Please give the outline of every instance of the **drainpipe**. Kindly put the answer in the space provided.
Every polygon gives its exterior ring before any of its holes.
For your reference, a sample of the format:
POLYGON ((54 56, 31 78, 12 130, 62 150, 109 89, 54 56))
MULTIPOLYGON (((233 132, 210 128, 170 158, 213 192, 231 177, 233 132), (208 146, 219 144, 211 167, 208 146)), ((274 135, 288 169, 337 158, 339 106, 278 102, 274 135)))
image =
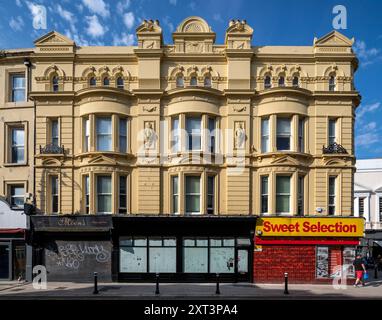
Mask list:
MULTIPOLYGON (((26 261, 25 280, 31 283, 33 276, 32 272, 33 268, 33 248, 31 244, 26 244, 26 261)), ((27 69, 27 101, 30 101, 29 96, 31 89, 31 69, 32 65, 30 60, 28 57, 24 59, 24 64, 27 69)), ((34 195, 35 187, 35 178, 34 180, 35 172, 35 161, 34 157, 35 147, 35 127, 36 123, 35 118, 36 114, 35 113, 35 101, 34 104, 34 117, 33 121, 34 125, 33 136, 33 195, 34 195)), ((31 219, 29 215, 26 217, 27 221, 27 229, 31 229, 31 219)))

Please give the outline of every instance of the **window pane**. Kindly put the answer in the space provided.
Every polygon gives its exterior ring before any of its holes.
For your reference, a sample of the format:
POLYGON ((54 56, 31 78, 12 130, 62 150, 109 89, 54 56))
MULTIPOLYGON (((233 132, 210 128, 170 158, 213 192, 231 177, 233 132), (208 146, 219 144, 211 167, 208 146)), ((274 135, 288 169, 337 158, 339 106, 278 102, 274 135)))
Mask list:
POLYGON ((299 121, 298 134, 298 144, 299 150, 300 152, 304 152, 304 119, 300 119, 299 121))
POLYGON ((235 239, 231 238, 227 238, 223 239, 223 246, 235 246, 235 239))
POLYGON ((190 84, 192 86, 196 86, 197 84, 197 78, 195 77, 191 77, 190 84))
POLYGON ((210 140, 209 141, 209 150, 211 153, 215 152, 215 130, 216 126, 215 119, 213 118, 209 118, 208 121, 208 127, 210 140))
POLYGON ((147 248, 143 247, 120 247, 120 272, 132 272, 143 273, 147 272, 147 248))
POLYGON ((215 238, 211 238, 210 241, 210 246, 213 247, 218 247, 222 246, 222 240, 218 238, 214 239, 215 238))
POLYGON ((176 247, 149 247, 149 272, 154 273, 172 273, 176 272, 176 247))
POLYGON ((187 194, 186 199, 186 212, 192 213, 195 212, 200 212, 200 196, 188 196, 187 194))
POLYGON ((189 238, 184 238, 183 241, 183 246, 193 246, 191 247, 195 246, 195 240, 192 238, 193 239, 189 238))
POLYGON ((117 80, 117 87, 119 88, 123 88, 124 86, 124 82, 122 77, 118 77, 117 80))
POLYGON ((16 129, 12 129, 12 145, 23 146, 24 144, 24 129, 22 128, 18 128, 16 129))
POLYGON ((15 128, 11 130, 11 140, 12 138, 11 144, 12 142, 11 151, 11 162, 14 163, 20 163, 24 162, 24 129, 22 128, 15 128))
POLYGON ((96 78, 95 77, 91 77, 89 81, 90 86, 95 86, 96 84, 96 78))
POLYGON ((25 194, 24 187, 22 186, 11 186, 11 207, 19 208, 23 208, 24 202, 24 192, 25 194))
POLYGON ((183 271, 186 273, 207 273, 208 271, 208 248, 204 248, 196 247, 194 248, 184 248, 183 251, 184 257, 183 266, 183 271))
POLYGON ((201 148, 201 118, 187 118, 186 123, 186 128, 188 136, 189 145, 188 146, 189 150, 200 150, 201 148))
POLYGON ((127 120, 125 119, 120 119, 119 122, 119 151, 122 152, 126 152, 127 150, 127 120))
POLYGON ((97 118, 97 150, 102 151, 111 151, 112 149, 112 124, 111 119, 110 117, 106 117, 104 118, 97 118))
POLYGON ((187 176, 186 179, 186 194, 191 194, 189 193, 198 194, 200 193, 200 177, 198 176, 187 176))
POLYGON ((329 144, 331 144, 335 142, 336 138, 336 120, 332 119, 333 120, 329 120, 329 140, 329 144))
POLYGON ((204 86, 207 87, 211 87, 211 78, 209 77, 205 77, 204 80, 204 86))
POLYGON ((178 176, 173 176, 172 179, 172 184, 173 200, 173 204, 172 202, 173 207, 173 211, 174 213, 178 213, 178 176))
POLYGON ((288 176, 278 176, 277 179, 277 186, 276 184, 277 193, 285 193, 289 194, 290 192, 290 177, 288 176))
POLYGON ((166 247, 176 246, 176 238, 164 238, 163 241, 163 245, 166 247))
POLYGON ((147 246, 147 238, 141 237, 143 238, 139 238, 135 237, 134 240, 134 245, 137 246, 147 246))
POLYGON ((23 75, 13 75, 12 78, 12 102, 16 102, 25 101, 25 76, 23 75))
POLYGON ((179 118, 173 118, 172 121, 172 148, 173 152, 177 152, 180 151, 180 141, 179 122, 179 118))
POLYGON ((210 272, 213 273, 234 273, 234 253, 235 249, 233 248, 228 247, 225 247, 221 248, 211 248, 210 251, 210 272))
POLYGON ((179 87, 183 87, 184 85, 183 77, 182 76, 178 76, 176 79, 176 86, 179 87))
POLYGON ((276 202, 276 211, 279 213, 287 213, 290 211, 289 207, 290 203, 290 199, 289 195, 277 195, 276 202))
POLYGON ((330 177, 329 180, 329 194, 331 195, 335 195, 335 184, 336 178, 334 177, 330 177))
POLYGON ((290 119, 280 118, 278 118, 277 121, 277 134, 280 135, 290 135, 291 130, 290 129, 290 119))
POLYGON ((107 78, 104 78, 103 83, 104 86, 109 86, 110 83, 109 78, 105 77, 107 78))
POLYGON ((261 148, 262 152, 269 152, 269 119, 262 119, 261 122, 261 148))
POLYGON ((111 184, 111 177, 109 176, 98 176, 97 179, 98 208, 98 212, 102 212, 109 213, 111 212, 112 203, 111 190, 112 189, 111 184))

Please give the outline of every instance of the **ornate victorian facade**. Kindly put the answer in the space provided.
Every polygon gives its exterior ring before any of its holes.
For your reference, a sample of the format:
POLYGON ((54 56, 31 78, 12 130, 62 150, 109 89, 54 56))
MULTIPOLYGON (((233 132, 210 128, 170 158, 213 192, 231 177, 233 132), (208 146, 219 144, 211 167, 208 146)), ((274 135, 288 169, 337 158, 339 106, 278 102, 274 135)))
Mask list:
MULTIPOLYGON (((28 137, 35 137, 34 160, 32 147, 25 151, 31 160, 26 164, 24 182, 30 181, 26 171, 34 171, 35 187, 29 182, 25 190, 34 193, 38 212, 46 215, 57 214, 172 215, 242 216, 273 215, 325 215, 351 216, 353 207, 354 139, 354 112, 361 98, 354 87, 354 73, 357 68, 357 60, 352 50, 353 41, 335 31, 313 41, 312 46, 252 46, 253 29, 244 21, 234 20, 229 23, 224 44, 215 44, 215 34, 207 22, 198 17, 189 17, 181 23, 173 34, 173 44, 164 44, 159 21, 145 20, 137 29, 138 47, 79 47, 71 40, 56 32, 50 32, 36 41, 34 49, 27 54, 32 65, 30 77, 31 87, 29 97, 34 103, 35 121, 26 128, 28 137)), ((1 194, 10 197, 5 185, 14 177, 2 174, 1 194)), ((4 68, 17 68, 9 58, 1 58, 4 68)), ((14 114, 4 116, 4 123, 21 116, 14 114)), ((3 159, 1 172, 10 170, 3 159)), ((3 87, 8 78, 6 70, 2 75, 3 87)))

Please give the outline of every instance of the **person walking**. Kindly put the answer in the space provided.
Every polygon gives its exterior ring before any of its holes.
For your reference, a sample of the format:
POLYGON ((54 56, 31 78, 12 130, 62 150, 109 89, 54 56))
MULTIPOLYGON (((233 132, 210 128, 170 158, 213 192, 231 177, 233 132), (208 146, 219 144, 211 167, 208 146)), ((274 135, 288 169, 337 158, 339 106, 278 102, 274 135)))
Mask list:
POLYGON ((363 287, 365 284, 363 278, 363 273, 366 273, 366 268, 362 258, 360 254, 359 253, 356 257, 356 258, 353 263, 356 275, 356 280, 354 286, 354 287, 358 287, 360 281, 363 287))

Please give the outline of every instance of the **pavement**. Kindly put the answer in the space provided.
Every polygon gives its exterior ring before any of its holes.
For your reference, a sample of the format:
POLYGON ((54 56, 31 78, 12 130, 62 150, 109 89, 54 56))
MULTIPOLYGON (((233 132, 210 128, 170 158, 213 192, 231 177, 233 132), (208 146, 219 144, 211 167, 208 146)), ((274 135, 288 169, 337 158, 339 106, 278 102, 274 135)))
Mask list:
POLYGON ((216 294, 216 283, 159 283, 160 294, 155 294, 155 284, 151 283, 98 283, 99 294, 93 294, 94 287, 92 283, 57 282, 48 282, 46 289, 34 289, 32 283, 24 282, 0 282, 0 300, 16 300, 20 299, 27 300, 65 300, 69 299, 76 300, 92 299, 113 300, 161 300, 216 299, 239 300, 274 299, 278 300, 291 299, 307 299, 311 300, 320 299, 339 299, 343 300, 354 299, 382 299, 382 279, 368 282, 366 286, 356 288, 349 286, 337 289, 330 285, 289 284, 289 294, 284 294, 284 284, 220 283, 220 294, 216 294))

